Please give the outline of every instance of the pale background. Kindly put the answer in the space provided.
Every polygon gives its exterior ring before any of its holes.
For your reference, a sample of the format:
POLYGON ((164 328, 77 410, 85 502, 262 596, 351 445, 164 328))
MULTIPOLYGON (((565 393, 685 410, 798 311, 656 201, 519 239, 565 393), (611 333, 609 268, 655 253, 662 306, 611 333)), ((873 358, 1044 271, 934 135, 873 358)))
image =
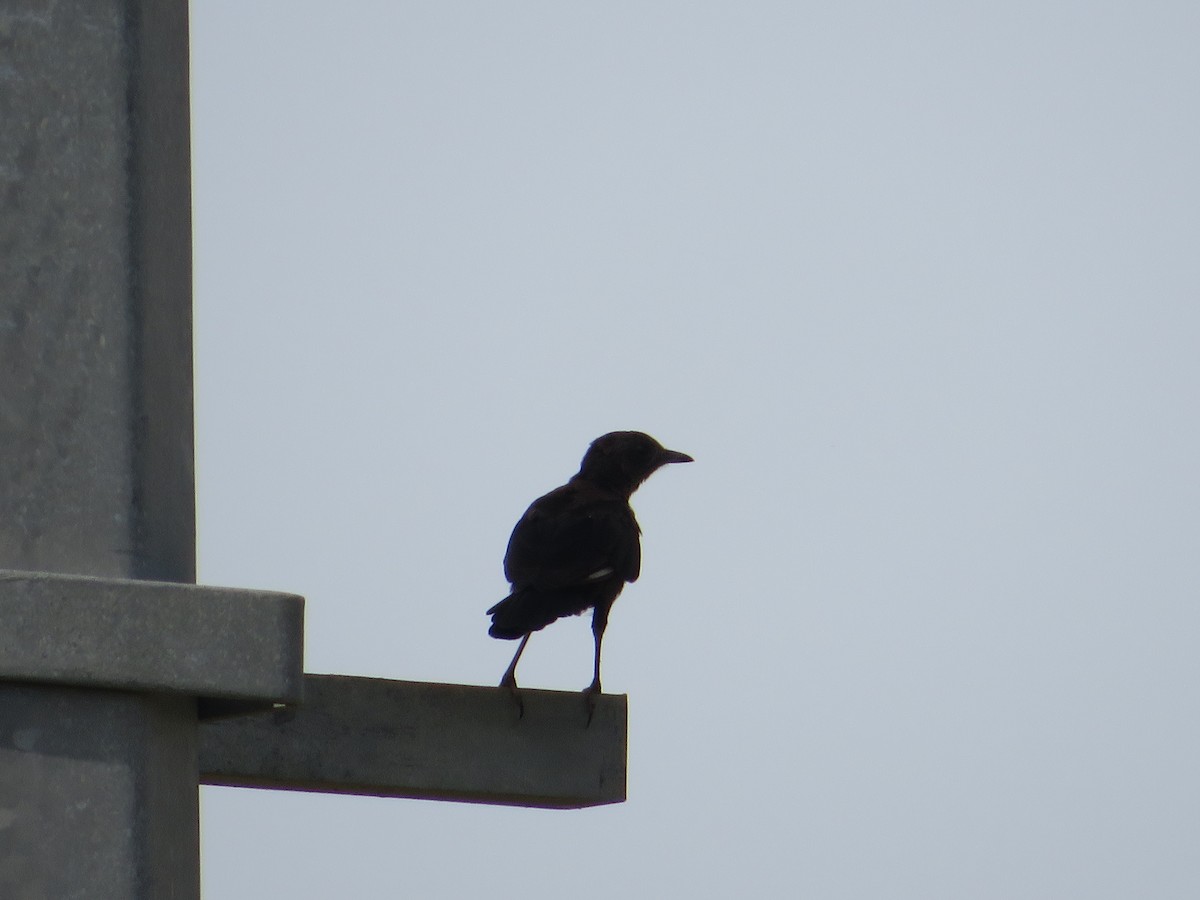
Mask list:
MULTIPOLYGON (((201 581, 305 594, 309 671, 493 685, 515 646, 487 638, 485 609, 506 593, 500 563, 510 529, 529 501, 572 475, 589 440, 610 429, 643 429, 698 461, 658 473, 634 498, 645 533, 643 577, 616 603, 605 647, 605 688, 630 695, 629 802, 615 807, 567 812, 205 788, 202 797, 206 898, 642 898, 675 897, 1190 899, 1200 896, 1200 425, 1200 3, 1180 2, 319 3, 205 0, 192 4, 199 528, 201 581)), ((577 690, 591 677, 588 619, 562 621, 531 641, 520 671, 527 685, 577 690)))

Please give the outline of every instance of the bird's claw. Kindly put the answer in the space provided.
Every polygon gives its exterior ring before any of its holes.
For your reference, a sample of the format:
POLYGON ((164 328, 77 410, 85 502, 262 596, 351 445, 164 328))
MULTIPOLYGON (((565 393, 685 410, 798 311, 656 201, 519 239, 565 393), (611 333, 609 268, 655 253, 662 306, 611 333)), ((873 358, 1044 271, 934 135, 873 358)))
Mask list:
POLYGON ((507 676, 500 682, 500 687, 507 688, 517 706, 518 714, 518 720, 523 719, 524 713, 524 703, 516 684, 515 677, 511 678, 507 676))
POLYGON ((600 698, 601 692, 598 686, 592 685, 584 691, 584 698, 587 711, 587 717, 585 727, 590 727, 600 698))

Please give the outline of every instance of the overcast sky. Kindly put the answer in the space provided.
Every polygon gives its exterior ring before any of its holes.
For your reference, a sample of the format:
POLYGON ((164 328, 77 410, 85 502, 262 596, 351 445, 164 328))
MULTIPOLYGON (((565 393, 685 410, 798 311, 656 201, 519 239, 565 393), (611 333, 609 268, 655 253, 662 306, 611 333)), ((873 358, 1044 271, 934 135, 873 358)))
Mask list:
MULTIPOLYGON (((589 441, 610 429, 642 429, 697 460, 656 474, 633 499, 644 531, 644 574, 615 604, 605 644, 605 689, 630 695, 628 803, 570 812, 208 788, 201 793, 206 898, 622 898, 772 896, 861 900, 1200 897, 1200 423, 1200 6, 1193 2, 351 3, 202 1, 192 8, 199 562, 202 582, 305 594, 308 671, 494 685, 515 648, 488 637, 485 610, 507 592, 500 564, 511 527, 529 502, 573 474, 589 441)), ((592 675, 588 618, 559 622, 531 640, 520 673, 527 686, 581 690, 592 675)))

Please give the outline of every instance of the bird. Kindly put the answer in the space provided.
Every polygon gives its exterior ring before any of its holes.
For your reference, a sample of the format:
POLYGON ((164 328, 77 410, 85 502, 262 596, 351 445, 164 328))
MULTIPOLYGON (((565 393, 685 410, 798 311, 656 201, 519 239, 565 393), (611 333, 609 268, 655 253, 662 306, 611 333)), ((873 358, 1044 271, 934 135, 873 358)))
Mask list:
POLYGON ((560 618, 593 610, 594 661, 592 682, 584 691, 590 723, 601 688, 600 667, 601 645, 612 605, 626 584, 638 580, 641 564, 640 528, 630 505, 631 494, 663 465, 695 461, 688 454, 668 449, 648 434, 636 431, 614 431, 592 441, 576 474, 565 484, 534 500, 513 528, 504 559, 504 573, 512 588, 507 596, 486 611, 493 619, 488 633, 495 638, 521 641, 500 683, 516 696, 520 716, 524 709, 517 691, 516 666, 531 635, 560 618))

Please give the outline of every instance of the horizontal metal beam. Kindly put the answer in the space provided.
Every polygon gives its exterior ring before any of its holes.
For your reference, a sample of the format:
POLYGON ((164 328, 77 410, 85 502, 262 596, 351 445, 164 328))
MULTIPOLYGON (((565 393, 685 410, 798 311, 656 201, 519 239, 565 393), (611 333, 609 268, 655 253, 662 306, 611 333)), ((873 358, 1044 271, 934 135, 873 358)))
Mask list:
POLYGON ((298 703, 303 691, 303 598, 292 594, 157 582, 0 570, 0 681, 63 685, 197 697, 202 717, 269 708, 275 703, 298 703))
POLYGON ((205 722, 200 729, 201 782, 206 784, 557 808, 577 808, 625 801, 626 794, 627 701, 625 695, 601 695, 589 726, 583 694, 522 689, 523 715, 507 689, 326 675, 307 675, 302 706, 249 716, 205 722))

